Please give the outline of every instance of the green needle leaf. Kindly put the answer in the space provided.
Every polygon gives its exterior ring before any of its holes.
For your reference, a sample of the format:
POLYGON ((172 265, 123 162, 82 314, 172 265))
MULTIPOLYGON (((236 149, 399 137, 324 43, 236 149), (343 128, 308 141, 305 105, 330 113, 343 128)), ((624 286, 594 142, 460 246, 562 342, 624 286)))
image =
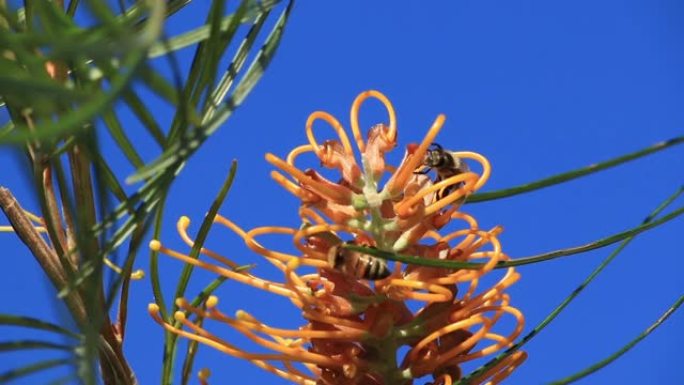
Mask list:
MULTIPOLYGON (((220 190, 213 202, 201 225, 190 254, 190 258, 198 258, 199 252, 205 241, 214 219, 233 183, 237 169, 237 162, 233 160, 229 173, 220 190)), ((193 266, 189 265, 185 265, 177 284, 174 298, 178 298, 183 297, 193 270, 193 266)), ((177 335, 167 333, 164 345, 164 354, 169 357, 175 357, 178 339, 177 335)), ((162 384, 170 383, 175 359, 165 363, 162 378, 162 384)), ((158 299, 157 304, 163 303, 160 285, 157 278, 153 280, 153 290, 160 292, 154 296, 158 299)), ((210 285, 209 289, 213 290, 224 281, 219 278, 210 285)), ((155 252, 154 264, 153 277, 157 274, 158 256, 155 252)), ((194 360, 194 353, 190 356, 186 355, 186 361, 184 365, 192 365, 192 360, 194 360)), ((160 307, 161 314, 167 319, 166 309, 160 307)), ((178 309, 174 302, 172 314, 178 309)))
POLYGON ((407 264, 440 268, 461 269, 465 269, 476 270, 481 268, 485 264, 479 263, 441 260, 425 258, 417 256, 413 256, 393 253, 392 252, 345 243, 340 246, 343 248, 377 257, 388 260, 401 262, 407 264))
POLYGON ((47 360, 36 363, 13 369, 0 373, 0 383, 4 384, 16 379, 42 371, 63 365, 73 364, 73 359, 54 359, 52 360, 47 360))
POLYGON ((498 263, 495 268, 505 268, 513 266, 518 266, 550 260, 562 257, 585 252, 607 246, 628 238, 633 237, 641 233, 654 228, 672 220, 684 214, 684 207, 683 207, 654 221, 650 221, 636 227, 584 245, 567 248, 544 253, 528 257, 520 258, 516 258, 511 260, 498 263))
MULTIPOLYGON (((211 26, 207 24, 181 34, 171 37, 166 42, 154 44, 148 52, 148 58, 156 58, 203 41, 209 38, 211 26)), ((268 11, 280 2, 279 1, 261 2, 261 4, 254 2, 248 6, 246 14, 238 21, 241 23, 249 23, 254 17, 255 12, 259 11, 261 13, 268 11)), ((222 18, 220 25, 220 32, 226 32, 233 21, 235 14, 231 14, 222 18)))
POLYGON ((135 168, 143 168, 144 162, 134 147, 124 130, 118 117, 113 109, 108 109, 102 114, 102 119, 109 132, 123 153, 129 161, 135 168))
MULTIPOLYGON (((519 266, 552 260, 558 258, 586 252, 597 249, 602 248, 639 234, 664 224, 684 214, 684 206, 656 220, 652 220, 646 221, 642 224, 625 231, 582 245, 547 252, 527 257, 516 258, 506 261, 499 262, 495 267, 497 269, 519 266)), ((441 260, 425 258, 417 256, 406 255, 394 253, 387 251, 350 244, 343 244, 344 248, 388 260, 401 262, 407 264, 440 268, 455 269, 480 269, 485 264, 478 262, 466 262, 447 260, 441 260)), ((668 204, 678 196, 672 196, 667 203, 668 204)), ((684 192, 684 186, 679 193, 684 192)))
POLYGON ((658 143, 641 150, 582 168, 574 170, 530 183, 495 191, 474 194, 468 197, 465 203, 475 203, 504 198, 540 189, 572 180, 622 164, 657 152, 680 144, 684 141, 684 136, 680 136, 669 140, 658 143))
POLYGON ((122 96, 124 101, 159 145, 164 147, 166 140, 163 131, 156 121, 154 116, 142 101, 138 95, 129 91, 125 91, 122 96))
MULTIPOLYGON (((121 59, 118 73, 110 79, 108 91, 98 90, 92 93, 89 98, 76 109, 65 113, 56 121, 45 120, 37 123, 35 129, 29 129, 23 125, 17 125, 17 129, 0 136, 0 143, 9 143, 20 144, 30 140, 52 140, 83 129, 85 124, 100 114, 116 100, 126 89, 137 73, 146 56, 146 50, 159 36, 164 18, 164 2, 148 2, 150 9, 150 17, 144 28, 134 33, 126 33, 118 43, 127 55, 121 59)), ((96 39, 94 45, 108 55, 106 59, 111 60, 116 53, 112 45, 96 39)), ((33 62, 37 60, 35 55, 25 54, 22 58, 29 62, 32 68, 37 67, 33 72, 47 74, 43 68, 43 61, 33 62)), ((64 46, 76 51, 69 54, 83 56, 83 43, 75 44, 71 41, 61 41, 64 46)), ((122 25, 112 24, 111 20, 107 19, 109 23, 102 36, 107 40, 109 32, 120 32, 126 29, 122 25)), ((26 53, 29 47, 24 47, 17 41, 9 41, 12 45, 13 50, 17 55, 26 53)), ((98 4, 98 15, 103 17, 109 15, 101 3, 91 2, 91 11, 98 4)), ((0 34, 0 40, 17 40, 15 34, 0 34)), ((83 30, 88 38, 92 40, 92 36, 97 36, 99 32, 83 30)), ((61 48, 53 43, 50 47, 53 55, 61 48)), ((63 40, 57 35, 56 42, 63 40)), ((44 33, 40 36, 49 36, 44 33)))
POLYGON ((80 335, 79 335, 60 326, 44 321, 30 317, 10 315, 11 314, 0 314, 0 325, 11 326, 17 326, 53 332, 75 339, 80 339, 80 335))
MULTIPOLYGON (((518 350, 533 338, 547 326, 592 282, 617 256, 636 236, 634 235, 626 239, 598 265, 580 285, 574 290, 536 326, 516 343, 505 351, 483 365, 458 381, 453 385, 464 385, 469 383, 506 358, 518 350)), ((656 208, 644 221, 650 221, 661 212, 683 192, 681 187, 656 208)))
POLYGON ((637 337, 608 357, 585 369, 572 375, 560 380, 552 382, 548 385, 563 385, 571 383, 583 378, 603 368, 620 357, 635 346, 661 325, 684 303, 684 294, 678 298, 678 299, 665 313, 661 315, 657 321, 650 326, 637 337))
POLYGON ((14 351, 18 350, 33 349, 53 349, 69 351, 73 351, 75 347, 67 345, 54 343, 46 341, 32 340, 16 340, 14 341, 0 342, 0 352, 14 351))
MULTIPOLYGON (((190 258, 197 259, 207 237, 213 223, 214 219, 225 199, 233 183, 237 169, 237 161, 233 161, 229 173, 220 190, 209 209, 203 220, 198 233, 195 238, 193 247, 189 255, 190 258)), ((175 298, 183 297, 193 270, 194 266, 186 264, 182 272, 176 289, 175 298)), ((174 305, 174 311, 177 309, 174 305)))
POLYGON ((279 17, 263 45, 256 55, 230 98, 221 104, 212 118, 199 128, 185 133, 172 145, 167 148, 161 156, 126 179, 126 183, 134 183, 149 177, 173 166, 181 164, 195 152, 203 142, 229 118, 237 107, 241 104, 257 83, 270 63, 280 43, 289 14, 295 1, 291 1, 279 17))

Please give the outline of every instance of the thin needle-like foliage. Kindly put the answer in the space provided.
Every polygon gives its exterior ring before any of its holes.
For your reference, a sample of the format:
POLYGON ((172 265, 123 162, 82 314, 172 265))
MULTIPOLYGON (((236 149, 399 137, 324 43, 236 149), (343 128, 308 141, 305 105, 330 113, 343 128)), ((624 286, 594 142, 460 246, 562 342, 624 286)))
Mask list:
MULTIPOLYGON (((21 201, 31 197, 16 197, 4 186, 0 191, 2 206, 13 232, 27 245, 69 310, 79 336, 78 349, 73 348, 68 358, 33 364, 8 371, 4 377, 18 378, 53 366, 70 365, 77 369, 77 376, 83 383, 131 384, 138 383, 123 350, 128 312, 128 291, 132 280, 142 279, 146 272, 133 269, 143 240, 155 219, 160 221, 167 191, 183 166, 209 135, 225 122, 258 82, 279 45, 292 3, 244 1, 229 14, 224 1, 214 1, 205 22, 177 36, 166 36, 162 31, 167 20, 188 5, 188 1, 142 1, 128 8, 112 7, 105 1, 71 2, 25 2, 23 8, 13 8, 3 1, 0 5, 0 50, 0 99, 10 119, 3 123, 0 143, 14 147, 18 155, 28 159, 26 173, 35 186, 35 197, 42 212, 36 216, 22 209, 21 201), (161 127, 140 92, 156 94, 177 112, 170 127, 161 127), (128 170, 115 165, 102 151, 101 125, 106 129, 116 147, 129 163, 128 170), (174 52, 185 47, 195 47, 196 61, 187 74, 179 73, 174 52), (115 105, 121 101, 133 110, 136 122, 123 122, 115 105), (135 140, 143 133, 154 139, 156 147, 152 149, 135 140), (114 281, 105 286, 106 270, 111 269, 116 273, 114 281), (259 33, 266 20, 277 20, 271 30, 259 33), (229 50, 230 42, 246 40, 234 53, 229 50), (172 77, 163 75, 163 64, 170 64, 172 77), (119 266, 113 258, 125 250, 125 257, 119 266), (143 182, 132 189, 125 180, 143 182), (226 69, 221 66, 222 60, 233 57, 226 69), (253 51, 251 62, 244 56, 253 51)), ((10 344, 9 340, 5 350, 50 347, 48 340, 10 344)), ((163 304, 154 258, 149 274, 159 302, 163 304)), ((163 383, 170 383, 174 359, 166 360, 163 383)), ((27 320, 16 324, 31 328, 35 324, 27 320)), ((175 353, 176 345, 171 336, 168 349, 175 353)), ((190 276, 178 283, 180 292, 190 276)))
MULTIPOLYGON (((466 211, 473 203, 502 205, 521 194, 571 186, 569 182, 619 166, 626 167, 651 155, 680 148, 682 135, 609 159, 587 159, 598 163, 499 190, 487 191, 490 163, 484 156, 470 151, 447 152, 433 143, 446 118, 439 114, 424 136, 405 143, 398 140, 395 107, 377 90, 364 91, 352 102, 350 127, 325 111, 312 112, 301 136, 309 141, 284 156, 265 154, 275 169, 271 177, 300 203, 296 227, 265 226, 245 231, 220 211, 237 179, 238 163, 234 160, 213 202, 199 203, 208 210, 195 234, 190 236, 187 216, 177 221, 178 233, 189 248, 184 252, 165 246, 162 230, 174 219, 165 215, 171 188, 186 166, 217 130, 232 130, 231 118, 266 74, 286 35, 295 0, 211 0, 205 15, 176 35, 167 31, 175 16, 186 11, 190 0, 136 1, 75 0, 0 2, 0 151, 13 152, 22 162, 12 171, 30 182, 33 194, 19 195, 0 184, 0 206, 7 220, 0 224, 1 235, 24 245, 56 293, 53 299, 66 313, 58 322, 40 319, 34 314, 0 314, 0 355, 36 352, 35 359, 12 367, 0 366, 0 383, 24 380, 55 369, 67 369, 51 383, 134 385, 140 383, 124 346, 131 314, 142 310, 129 307, 131 284, 150 284, 153 300, 147 311, 160 326, 155 354, 162 360, 159 384, 209 384, 209 371, 198 362, 198 350, 208 347, 252 363, 294 384, 408 385, 432 375, 432 385, 500 383, 528 357, 524 349, 637 237, 681 218, 681 187, 639 224, 598 235, 590 242, 524 256, 506 254, 498 237, 502 227, 483 228, 466 211), (522 268, 560 258, 581 258, 583 253, 599 249, 608 256, 536 326, 525 328, 524 309, 515 308, 507 289, 519 280, 522 268), (269 326, 244 310, 229 316, 218 308, 218 295, 225 284, 236 282, 287 299, 303 317, 300 329, 269 326), (204 247, 213 226, 224 226, 240 236, 255 262, 242 265, 204 247), (360 105, 367 99, 377 98, 387 110, 387 119, 365 131, 358 122, 360 105), (298 247, 297 255, 262 246, 255 238, 267 233, 285 236, 298 247), (215 322, 247 337, 257 349, 224 340, 206 327, 215 322), (305 153, 313 153, 322 167, 338 172, 338 179, 328 179, 321 170, 297 168, 295 159, 305 153), (160 266, 170 257, 184 263, 178 277, 162 276, 160 266), (199 268, 214 274, 199 293, 188 294, 199 268), (328 122, 337 136, 318 141, 313 122, 328 122), (279 280, 261 277, 254 267, 265 263, 283 277, 279 280), (396 148, 404 150, 404 158, 396 166, 385 162, 385 154, 396 148), (165 122, 150 99, 160 100, 171 116, 165 122), (10 336, 12 327, 32 332, 31 338, 10 336), (451 221, 465 224, 458 231, 441 231, 451 221), (180 65, 180 51, 191 52, 189 65, 180 65), (463 372, 465 362, 479 363, 475 371, 463 372), (500 331, 502 317, 509 318, 508 329, 500 331), (480 282, 498 276, 494 284, 480 282)), ((666 321, 684 302, 681 296, 651 326, 609 356, 553 384, 568 384, 593 374, 625 354, 666 321)), ((249 173, 250 164, 240 164, 240 173, 249 173)))

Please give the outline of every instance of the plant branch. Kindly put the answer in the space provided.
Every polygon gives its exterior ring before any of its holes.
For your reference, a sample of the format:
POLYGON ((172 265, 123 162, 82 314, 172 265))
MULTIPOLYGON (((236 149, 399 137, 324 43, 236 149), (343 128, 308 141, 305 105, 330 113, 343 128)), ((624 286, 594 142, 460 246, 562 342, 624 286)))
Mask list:
MULTIPOLYGON (((0 206, 8 219, 17 235, 20 239, 29 249, 58 291, 65 287, 67 282, 66 275, 60 263, 57 254, 49 246, 40 235, 24 212, 16 199, 7 188, 0 186, 0 206)), ((81 299, 76 292, 72 292, 66 297, 65 301, 77 324, 82 326, 87 322, 87 318, 84 305, 81 299)))

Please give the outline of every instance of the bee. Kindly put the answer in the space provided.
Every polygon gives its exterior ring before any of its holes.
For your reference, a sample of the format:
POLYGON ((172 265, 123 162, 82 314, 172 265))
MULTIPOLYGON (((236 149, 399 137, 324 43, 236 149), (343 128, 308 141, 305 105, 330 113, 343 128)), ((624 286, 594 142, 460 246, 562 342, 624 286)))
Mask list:
POLYGON ((386 260, 369 255, 344 248, 341 243, 330 248, 328 252, 328 262, 332 268, 336 270, 359 279, 372 280, 379 280, 388 277, 391 273, 386 260))
MULTIPOLYGON (((414 173, 417 174, 426 174, 433 169, 437 172, 437 177, 434 182, 435 183, 462 173, 468 172, 469 168, 466 162, 462 158, 455 156, 452 152, 445 150, 440 144, 433 143, 425 154, 422 164, 414 173)), ((463 182, 447 187, 439 191, 437 195, 438 199, 450 194, 452 190, 459 188, 463 182)))

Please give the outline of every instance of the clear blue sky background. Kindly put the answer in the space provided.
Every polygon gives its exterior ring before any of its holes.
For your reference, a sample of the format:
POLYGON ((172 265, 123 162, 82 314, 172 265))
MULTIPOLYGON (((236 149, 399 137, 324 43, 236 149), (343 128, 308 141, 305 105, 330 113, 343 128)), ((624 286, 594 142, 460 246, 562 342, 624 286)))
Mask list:
MULTIPOLYGON (((221 211, 245 228, 266 225, 298 226, 297 200, 275 184, 263 156, 268 151, 284 157, 292 147, 306 142, 303 125, 309 113, 319 108, 331 112, 348 126, 348 109, 356 94, 367 89, 381 89, 393 102, 398 113, 400 147, 421 139, 438 112, 449 117, 438 141, 449 149, 477 151, 490 159, 494 172, 484 191, 531 181, 614 157, 684 133, 684 3, 676 0, 644 1, 507 1, 298 1, 281 46, 269 70, 243 106, 189 162, 173 187, 168 203, 164 243, 182 248, 174 229, 179 215, 191 216, 196 229, 225 176, 232 158, 240 160, 236 183, 221 211)), ((515 384, 541 384, 569 375, 612 353, 647 327, 683 293, 681 239, 684 232, 684 221, 679 219, 637 238, 582 295, 551 325, 527 345, 530 358, 509 380, 515 384)), ((468 205, 463 210, 476 216, 485 229, 501 223, 503 248, 513 258, 585 243, 636 225, 684 181, 684 149, 680 147, 567 184, 500 201, 468 205)), ((580 384, 684 384, 680 348, 684 343, 684 313, 679 313, 626 356, 580 384)), ((520 268, 523 279, 510 290, 513 305, 525 312, 528 330, 542 320, 613 248, 520 268)), ((2 312, 19 313, 56 320, 63 316, 51 304, 54 293, 24 247, 9 234, 0 235, 5 264, 2 282, 2 312)), ((159 383, 162 330, 147 317, 146 306, 152 298, 148 279, 132 284, 126 351, 142 385, 159 383)), ((286 302, 228 282, 218 293, 227 314, 241 308, 272 324, 290 327, 300 326, 298 311, 286 302)), ((202 347, 196 363, 213 369, 212 383, 282 384, 286 382, 249 364, 202 347)), ((216 227, 207 245, 245 264, 256 259, 231 232, 216 227)), ((10 187, 28 208, 35 207, 26 184, 12 170, 16 165, 3 149, 0 160, 11 166, 0 173, 0 184, 10 187)), ((185 31, 200 24, 207 5, 199 0, 171 20, 170 33, 185 31)), ((168 257, 161 260, 167 301, 182 265, 168 257)), ((361 115, 364 128, 385 119, 379 106, 370 103, 361 115)), ((0 370, 27 361, 27 355, 0 356, 0 370)), ((198 273, 189 290, 193 295, 211 279, 210 275, 198 273)), ((0 341, 19 334, 16 329, 0 329, 0 341)), ((168 107, 158 106, 158 120, 169 122, 168 107)), ((136 266, 147 270, 148 255, 139 255, 136 266)), ((42 383, 48 376, 21 380, 20 384, 42 383)), ((187 49, 180 57, 185 69, 189 60, 187 49)))

